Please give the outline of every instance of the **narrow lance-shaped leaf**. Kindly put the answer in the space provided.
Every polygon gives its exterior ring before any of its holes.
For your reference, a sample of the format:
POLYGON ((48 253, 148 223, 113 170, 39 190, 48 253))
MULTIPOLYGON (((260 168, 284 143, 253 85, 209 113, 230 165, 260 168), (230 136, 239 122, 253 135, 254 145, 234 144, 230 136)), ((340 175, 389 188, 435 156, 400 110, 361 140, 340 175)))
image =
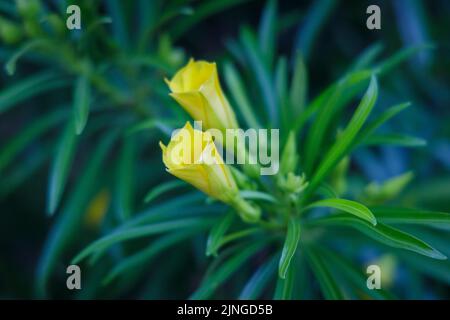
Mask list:
POLYGON ((9 59, 5 65, 5 69, 10 76, 14 74, 16 69, 16 64, 17 62, 23 55, 37 47, 44 46, 47 44, 47 40, 39 39, 35 40, 33 40, 27 43, 21 48, 9 59))
POLYGON ((69 80, 64 79, 53 72, 48 72, 46 71, 19 81, 8 87, 4 88, 0 91, 0 115, 15 105, 27 99, 51 90, 58 89, 69 84, 69 80))
POLYGON ((266 65, 270 68, 272 63, 275 50, 276 43, 277 9, 277 2, 274 0, 268 0, 262 14, 262 16, 259 28, 259 38, 260 48, 263 55, 265 57, 266 65))
POLYGON ((186 183, 183 181, 177 180, 174 180, 163 183, 150 190, 146 195, 144 199, 144 203, 148 203, 155 199, 159 196, 167 192, 175 189, 181 187, 186 186, 186 183))
POLYGON ((267 244, 267 240, 261 241, 251 244, 245 247, 236 254, 230 258, 219 267, 215 270, 209 275, 205 279, 200 287, 191 295, 190 299, 195 300, 204 299, 208 299, 220 285, 241 267, 249 258, 255 254, 260 250, 267 244))
POLYGON ((194 25, 206 18, 214 14, 216 14, 228 8, 238 5, 242 5, 243 2, 246 2, 250 0, 229 0, 223 1, 207 1, 202 3, 194 9, 194 14, 191 15, 179 22, 174 24, 171 27, 171 31, 170 33, 173 39, 176 40, 186 32, 190 30, 194 25))
POLYGON ((311 127, 310 131, 307 136, 305 147, 305 169, 308 174, 312 171, 321 147, 322 147, 326 131, 333 117, 337 110, 337 104, 345 88, 345 79, 337 85, 330 94, 326 97, 316 118, 311 127))
POLYGON ((120 261, 108 274, 103 281, 103 284, 106 285, 119 276, 125 274, 135 272, 138 267, 143 265, 143 264, 147 265, 151 259, 161 252, 174 245, 180 242, 185 240, 200 230, 201 229, 194 229, 187 232, 177 232, 163 236, 162 236, 153 242, 151 244, 148 248, 141 250, 137 253, 120 261))
POLYGON ((445 260, 447 257, 440 252, 421 240, 407 233, 381 223, 378 223, 376 227, 364 220, 342 215, 335 215, 328 217, 315 219, 307 223, 310 226, 347 226, 355 228, 370 237, 389 246, 408 250, 439 260, 445 260))
POLYGON ((363 129, 355 140, 354 145, 356 146, 372 135, 378 128, 389 120, 396 115, 411 105, 408 101, 391 107, 385 111, 380 115, 373 121, 367 125, 367 127, 363 129))
POLYGON ((281 256, 279 262, 279 278, 285 279, 286 275, 292 259, 297 249, 298 244, 300 237, 300 222, 295 218, 293 217, 289 220, 286 237, 281 256))
POLYGON ((278 59, 275 70, 275 90, 277 94, 278 102, 280 107, 281 125, 284 128, 289 128, 291 121, 289 121, 289 116, 290 111, 288 107, 289 106, 288 95, 288 65, 286 57, 282 56, 278 59))
POLYGON ((300 25, 298 33, 296 37, 296 50, 300 50, 304 55, 306 59, 308 59, 312 49, 314 42, 317 41, 318 35, 321 29, 330 15, 337 3, 337 0, 319 0, 313 2, 311 6, 308 10, 308 14, 306 18, 304 23, 300 25))
POLYGON ((354 215, 375 225, 377 224, 376 218, 370 210, 366 207, 360 203, 353 201, 345 199, 323 199, 325 200, 320 200, 309 205, 304 209, 306 210, 310 208, 325 207, 332 208, 346 212, 354 215))
POLYGON ((77 137, 74 131, 74 125, 73 121, 69 121, 65 128, 58 145, 49 177, 47 209, 47 214, 53 215, 59 203, 65 187, 66 186, 68 174, 72 163, 77 141, 77 137))
POLYGON ((295 56, 295 62, 293 75, 291 84, 290 93, 290 103, 294 118, 301 114, 304 109, 307 96, 308 84, 308 80, 306 67, 304 63, 303 57, 300 51, 298 51, 295 56))
POLYGON ((423 139, 406 135, 400 134, 376 134, 378 135, 373 135, 365 139, 363 142, 364 145, 393 145, 405 147, 422 147, 426 145, 426 141, 423 139))
POLYGON ((75 84, 73 102, 74 106, 75 130, 78 135, 82 133, 87 122, 91 100, 91 92, 89 80, 86 76, 80 76, 77 80, 75 84))
POLYGON ((360 87, 372 76, 373 72, 370 70, 362 70, 360 71, 356 71, 346 75, 332 84, 322 91, 322 93, 312 100, 296 120, 293 127, 296 131, 301 130, 305 123, 317 112, 323 108, 323 107, 328 101, 331 95, 336 92, 337 88, 342 87, 341 90, 346 93, 339 96, 342 97, 336 101, 335 108, 339 109, 354 98, 360 91, 360 87))
POLYGON ((236 103, 238 107, 249 127, 257 129, 261 127, 256 117, 251 105, 245 89, 244 84, 233 64, 227 63, 224 68, 224 73, 225 81, 230 91, 232 97, 236 103))
POLYGON ((0 171, 7 167, 22 150, 30 143, 35 139, 49 130, 63 120, 68 114, 64 110, 58 110, 51 113, 44 115, 34 122, 12 139, 5 145, 4 145, 0 151, 0 171))
POLYGON ((330 269, 326 261, 316 250, 308 249, 307 252, 308 260, 310 261, 311 267, 320 285, 322 292, 324 296, 327 300, 342 300, 344 297, 341 291, 339 285, 335 281, 330 269))
POLYGON ((354 63, 351 67, 349 71, 350 72, 352 72, 370 67, 370 66, 375 60, 379 55, 383 49, 383 45, 378 42, 366 48, 360 55, 359 55, 354 63))
POLYGON ((217 255, 217 251, 220 246, 225 235, 235 219, 235 212, 230 212, 223 217, 212 229, 208 237, 206 249, 206 255, 208 256, 213 255, 217 255))
POLYGON ((262 97, 262 101, 266 109, 269 123, 276 127, 278 123, 278 112, 276 95, 273 89, 273 83, 268 69, 263 62, 254 36, 250 29, 244 27, 241 32, 240 39, 245 52, 255 80, 258 85, 260 93, 262 97))
POLYGON ((311 194, 327 176, 330 171, 345 155, 360 130, 368 117, 376 101, 378 94, 378 88, 376 78, 372 77, 370 84, 360 104, 354 114, 350 122, 341 135, 325 156, 323 160, 320 164, 310 183, 309 187, 306 192, 305 198, 311 194))
POLYGON ((84 210, 91 196, 95 186, 93 182, 98 175, 103 164, 106 156, 116 136, 115 132, 112 132, 103 139, 96 149, 83 171, 83 175, 79 178, 76 186, 53 227, 44 245, 42 254, 38 266, 36 278, 37 282, 36 287, 39 298, 47 296, 47 284, 57 262, 66 247, 78 232, 84 210))
POLYGON ((370 208, 378 220, 386 223, 399 224, 417 224, 421 225, 426 224, 432 225, 436 224, 443 225, 450 225, 450 213, 444 212, 432 211, 410 208, 404 208, 381 206, 378 206, 370 208))
POLYGON ((130 216, 133 210, 134 190, 134 172, 135 150, 134 136, 128 136, 123 141, 122 147, 117 165, 116 184, 116 212, 120 220, 123 221, 127 220, 130 216))
POLYGON ((385 290, 381 289, 374 290, 367 287, 366 281, 367 279, 363 269, 361 267, 360 269, 355 266, 348 260, 344 256, 326 248, 321 246, 314 246, 314 250, 318 252, 323 257, 327 257, 327 262, 335 268, 338 268, 340 273, 344 275, 348 281, 352 283, 359 291, 363 292, 371 297, 375 299, 395 299, 390 293, 385 290))
POLYGON ((247 300, 260 298, 268 284, 272 278, 276 271, 278 260, 278 256, 276 255, 264 262, 258 269, 249 280, 244 287, 240 294, 239 299, 247 300))
POLYGON ((151 224, 145 226, 128 228, 124 230, 117 230, 116 232, 109 234, 102 238, 94 242, 83 250, 71 261, 76 264, 88 256, 98 251, 102 251, 116 243, 138 238, 180 229, 195 228, 205 225, 210 225, 217 220, 216 219, 198 218, 187 218, 151 224))
POLYGON ((274 298, 276 300, 288 300, 292 299, 292 297, 298 269, 296 265, 296 256, 294 255, 291 262, 293 265, 288 269, 284 278, 278 277, 275 289, 274 298))

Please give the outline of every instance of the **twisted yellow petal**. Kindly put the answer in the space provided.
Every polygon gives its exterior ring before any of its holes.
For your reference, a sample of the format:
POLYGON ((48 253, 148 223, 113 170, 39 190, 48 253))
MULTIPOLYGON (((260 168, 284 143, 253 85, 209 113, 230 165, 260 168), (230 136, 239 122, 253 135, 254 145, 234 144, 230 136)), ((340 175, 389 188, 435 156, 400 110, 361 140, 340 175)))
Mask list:
POLYGON ((202 121, 205 128, 213 128, 221 130, 223 132, 229 128, 238 128, 238 124, 234 112, 222 90, 219 79, 216 64, 203 61, 194 61, 192 58, 187 65, 180 69, 170 81, 165 79, 171 91, 171 95, 191 116, 195 121, 202 121))
POLYGON ((166 146, 160 142, 163 155, 163 161, 169 173, 189 183, 215 199, 228 203, 233 200, 238 192, 238 189, 229 168, 224 164, 223 160, 214 143, 212 137, 209 133, 193 129, 189 122, 174 135, 168 145, 166 146))

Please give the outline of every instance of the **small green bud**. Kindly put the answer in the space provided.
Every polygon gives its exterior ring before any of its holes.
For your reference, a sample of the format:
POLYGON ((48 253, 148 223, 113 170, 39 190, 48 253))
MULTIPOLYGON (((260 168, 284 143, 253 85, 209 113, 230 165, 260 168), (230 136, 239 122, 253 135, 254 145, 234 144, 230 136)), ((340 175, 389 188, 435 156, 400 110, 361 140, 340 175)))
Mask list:
POLYGON ((290 132, 281 157, 280 172, 282 174, 286 174, 290 172, 294 172, 297 166, 298 162, 297 146, 296 141, 295 133, 291 131, 292 132, 290 132))
POLYGON ((49 24, 52 30, 55 35, 60 36, 64 35, 67 29, 62 19, 56 14, 50 14, 47 18, 49 24))
POLYGON ((25 20, 23 26, 24 24, 24 28, 25 32, 28 36, 33 38, 41 35, 42 31, 41 27, 37 21, 33 20, 25 20))
POLYGON ((289 172, 286 176, 284 175, 279 175, 277 179, 277 183, 280 188, 281 189, 286 192, 296 194, 300 194, 308 185, 308 183, 304 174, 300 176, 293 174, 295 173, 289 172))
POLYGON ((7 20, 3 19, 0 18, 0 37, 3 41, 4 43, 9 44, 14 44, 18 42, 22 39, 23 35, 23 33, 21 29, 16 25, 7 20))
POLYGON ((17 8, 21 16, 26 19, 35 19, 39 13, 41 9, 41 8, 40 4, 38 0, 16 0, 16 2, 17 8))

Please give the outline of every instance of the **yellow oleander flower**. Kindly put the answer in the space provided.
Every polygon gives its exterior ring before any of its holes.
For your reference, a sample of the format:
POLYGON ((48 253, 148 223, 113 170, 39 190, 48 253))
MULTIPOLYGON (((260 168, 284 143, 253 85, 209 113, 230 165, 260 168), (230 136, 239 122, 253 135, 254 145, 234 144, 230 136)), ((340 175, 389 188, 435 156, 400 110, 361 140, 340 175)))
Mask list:
POLYGON ((163 161, 169 173, 197 188, 211 197, 228 204, 235 208, 240 215, 245 221, 252 222, 257 221, 260 216, 260 209, 252 205, 240 197, 238 188, 230 169, 224 162, 214 143, 212 136, 207 132, 196 130, 188 123, 174 135, 166 147, 161 141, 160 145, 163 155, 163 161))
POLYGON ((219 80, 216 64, 203 61, 195 61, 191 58, 189 63, 178 71, 170 81, 165 79, 171 91, 171 95, 191 116, 195 121, 202 121, 206 129, 214 128, 224 132, 228 128, 238 128, 238 125, 235 114, 222 90, 219 80))
POLYGON ((188 121, 185 126, 174 135, 168 145, 164 146, 160 141, 160 145, 163 152, 163 161, 169 173, 191 184, 213 198, 223 201, 228 203, 238 193, 238 189, 228 166, 226 166, 213 141, 212 137, 209 133, 193 129, 188 121))

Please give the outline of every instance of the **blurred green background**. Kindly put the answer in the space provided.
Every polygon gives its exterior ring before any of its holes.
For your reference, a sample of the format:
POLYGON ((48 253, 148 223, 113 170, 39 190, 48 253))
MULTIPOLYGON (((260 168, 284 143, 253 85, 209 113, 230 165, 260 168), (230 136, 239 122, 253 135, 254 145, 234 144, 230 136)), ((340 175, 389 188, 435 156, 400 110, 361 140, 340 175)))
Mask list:
MULTIPOLYGON (((129 215, 151 209, 153 205, 141 201, 151 187, 170 179, 163 169, 158 141, 166 138, 170 128, 188 119, 169 97, 163 78, 169 77, 191 57, 217 62, 220 70, 224 62, 232 59, 245 66, 238 43, 244 29, 258 30, 267 1, 204 1, 175 0, 93 1, 18 1, 0 0, 0 59, 2 67, 0 80, 0 299, 38 298, 39 267, 46 239, 65 230, 57 230, 67 212, 79 212, 75 220, 79 227, 70 241, 65 239, 59 257, 50 263, 60 271, 76 253, 129 215), (77 98, 81 109, 86 94, 91 94, 90 113, 82 135, 67 140, 67 134, 74 124, 67 120, 72 113, 73 100, 77 98), (55 178, 54 156, 59 152, 61 141, 70 141, 77 147, 68 170, 55 178), (74 2, 82 7, 82 31, 65 29, 65 8, 74 2), (149 129, 140 131, 135 139, 106 140, 129 130, 139 130, 139 125, 149 129), (62 179, 64 187, 60 194, 52 194, 56 182, 51 179, 62 179), (86 89, 86 78, 92 83, 92 88, 86 89), (176 123, 164 122, 170 118, 178 119, 176 123)), ((420 50, 381 80, 379 104, 383 107, 402 101, 411 101, 413 106, 391 121, 387 127, 425 139, 427 146, 413 149, 392 146, 358 150, 352 159, 349 174, 349 186, 361 189, 361 181, 382 181, 412 170, 415 178, 396 200, 400 204, 450 212, 450 2, 445 0, 347 1, 277 1, 278 18, 276 38, 277 54, 290 57, 298 50, 302 51, 308 71, 309 96, 313 97, 347 70, 361 52, 374 44, 384 58, 403 48, 431 43, 435 49, 420 50), (378 3, 382 12, 382 30, 366 29, 366 7, 378 3)), ((50 297, 69 298, 185 298, 192 292, 206 268, 202 239, 198 240, 168 249, 157 262, 147 267, 144 276, 111 289, 99 288, 95 279, 108 264, 90 270, 82 294, 66 291, 64 272, 49 275, 50 297), (183 268, 172 263, 176 258, 183 268)), ((450 298, 450 266, 447 260, 432 270, 372 246, 348 249, 357 250, 359 262, 378 261, 387 264, 392 272, 388 286, 400 298, 437 299, 450 298)), ((449 252, 447 229, 439 237, 428 229, 429 239, 438 239, 440 251, 449 252)), ((318 298, 317 288, 312 284, 308 298, 318 298)), ((65 164, 63 155, 58 165, 65 164)), ((111 254, 122 256, 120 250, 111 254)))

